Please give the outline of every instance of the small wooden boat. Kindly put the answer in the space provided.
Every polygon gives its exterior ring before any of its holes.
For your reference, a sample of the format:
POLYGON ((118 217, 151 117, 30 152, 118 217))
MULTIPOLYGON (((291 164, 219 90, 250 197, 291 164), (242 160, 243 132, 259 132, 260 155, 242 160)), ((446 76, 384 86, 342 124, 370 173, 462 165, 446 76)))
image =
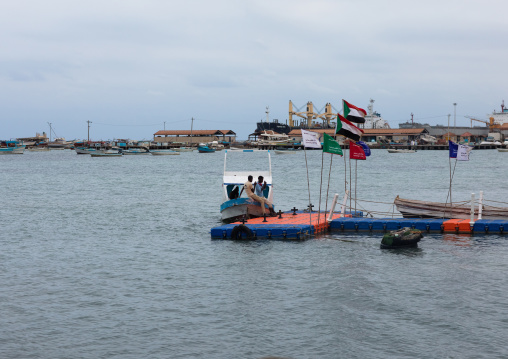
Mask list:
MULTIPOLYGON (((457 219, 470 219, 471 215, 471 205, 461 205, 446 203, 433 202, 405 199, 396 196, 394 203, 398 211, 402 214, 404 218, 434 218, 457 219)), ((508 219, 508 207, 496 207, 487 205, 483 205, 482 210, 482 219, 508 219)), ((478 207, 475 207, 474 214, 476 217, 478 214, 478 207)))
POLYGON ((20 145, 18 141, 0 141, 0 154, 23 154, 26 146, 24 145, 20 145))
POLYGON ((150 152, 151 154, 156 156, 169 155, 180 155, 180 153, 172 150, 151 150, 150 152))
POLYGON ((497 148, 498 152, 508 152, 508 148, 498 148, 498 150, 497 148))
POLYGON ((403 149, 387 149, 388 153, 415 153, 416 151, 417 150, 403 149))
POLYGON ((198 148, 198 152, 201 153, 214 153, 216 151, 215 149, 205 145, 203 146, 199 146, 198 148))
POLYGON ((181 152, 192 152, 193 150, 193 148, 189 147, 181 147, 177 148, 174 148, 174 151, 181 152))
POLYGON ((90 153, 91 157, 122 157, 122 153, 118 152, 111 152, 107 151, 99 152, 101 151, 97 151, 94 153, 90 153))
POLYGON ((298 152, 298 150, 290 149, 286 149, 282 150, 274 150, 275 154, 281 155, 294 154, 298 152))
POLYGON ((127 150, 122 150, 122 153, 125 155, 149 155, 150 153, 151 152, 147 149, 131 149, 127 150))

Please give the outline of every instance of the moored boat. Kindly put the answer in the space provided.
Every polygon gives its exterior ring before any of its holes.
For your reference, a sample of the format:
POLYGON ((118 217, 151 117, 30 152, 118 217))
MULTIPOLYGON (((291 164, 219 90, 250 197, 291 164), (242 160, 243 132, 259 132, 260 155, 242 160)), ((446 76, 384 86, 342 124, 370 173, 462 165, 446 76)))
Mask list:
POLYGON ((214 153, 216 150, 213 148, 209 147, 209 146, 204 144, 200 144, 198 147, 198 152, 201 153, 214 153))
POLYGON ((125 155, 150 155, 150 151, 146 148, 137 148, 135 149, 122 150, 121 152, 125 155))
POLYGON ((413 153, 417 152, 415 150, 405 149, 387 149, 388 153, 413 153))
POLYGON ((300 150, 290 149, 286 149, 282 150, 274 150, 275 154, 280 155, 294 154, 298 152, 300 150))
MULTIPOLYGON (((263 176, 267 185, 263 192, 264 196, 271 203, 273 203, 273 192, 270 151, 267 151, 268 155, 268 171, 227 171, 226 166, 228 150, 226 150, 224 158, 223 191, 223 202, 220 207, 222 221, 227 222, 233 222, 243 218, 247 218, 261 217, 263 213, 260 203, 257 202, 247 197, 239 197, 239 193, 244 184, 248 180, 248 176, 252 175, 256 180, 259 176, 263 176)), ((265 212, 268 216, 269 208, 265 205, 265 212)))
POLYGON ((0 141, 0 154, 23 154, 25 149, 25 145, 20 145, 18 141, 14 141, 10 140, 12 141, 0 141))
POLYGON ((172 155, 180 155, 180 153, 172 150, 164 150, 160 149, 162 150, 152 150, 149 152, 153 155, 157 156, 172 155))
MULTIPOLYGON (((404 199, 397 196, 394 201, 394 203, 398 211, 402 214, 404 218, 434 218, 457 219, 471 219, 471 206, 446 203, 424 201, 416 200, 404 199)), ((498 207, 482 204, 482 219, 508 219, 508 207, 498 207)), ((479 208, 475 206, 474 215, 478 217, 479 208)))

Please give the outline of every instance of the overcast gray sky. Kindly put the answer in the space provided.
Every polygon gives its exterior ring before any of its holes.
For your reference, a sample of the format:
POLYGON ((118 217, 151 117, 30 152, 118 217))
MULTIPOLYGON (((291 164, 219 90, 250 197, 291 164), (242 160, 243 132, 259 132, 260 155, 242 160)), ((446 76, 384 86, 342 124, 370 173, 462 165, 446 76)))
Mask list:
POLYGON ((233 129, 243 140, 255 129, 257 121, 265 118, 265 107, 270 106, 270 117, 286 122, 289 100, 299 107, 310 101, 320 110, 328 101, 339 110, 342 98, 366 110, 370 98, 375 99, 375 108, 394 128, 414 114, 415 120, 434 124, 447 124, 447 114, 454 114, 453 102, 457 103, 457 125, 470 125, 464 114, 484 119, 506 99, 508 105, 507 81, 508 0, 472 0, 338 0, 334 1, 262 0, 169 1, 149 0, 95 0, 79 1, 57 0, 15 0, 0 4, 0 139, 33 136, 35 132, 50 131, 47 122, 51 122, 56 134, 69 139, 87 138, 87 120, 92 121, 91 139, 110 139, 117 138, 148 139, 165 125, 167 129, 189 129, 194 116, 194 129, 233 129))

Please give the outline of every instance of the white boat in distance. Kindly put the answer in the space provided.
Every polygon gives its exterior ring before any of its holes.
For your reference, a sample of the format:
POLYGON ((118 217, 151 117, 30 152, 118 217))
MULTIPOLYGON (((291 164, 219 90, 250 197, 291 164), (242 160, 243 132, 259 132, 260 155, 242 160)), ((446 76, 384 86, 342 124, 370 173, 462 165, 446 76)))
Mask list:
POLYGON ((137 149, 121 150, 121 152, 125 155, 150 155, 150 152, 148 148, 135 148, 137 149))
POLYGON ((124 155, 120 152, 116 151, 97 151, 94 153, 90 153, 90 156, 93 157, 121 157, 124 155))
POLYGON ((416 151, 417 150, 403 149, 388 149, 386 150, 390 153, 415 153, 416 151))
POLYGON ((160 149, 162 150, 152 150, 149 152, 153 155, 159 156, 166 155, 180 155, 180 153, 172 150, 164 150, 160 149))
MULTIPOLYGON (((254 181, 257 181, 258 176, 263 176, 267 186, 263 192, 264 196, 271 203, 273 203, 273 192, 270 151, 268 149, 268 171, 227 171, 226 166, 228 150, 226 150, 224 159, 223 190, 223 202, 220 207, 222 221, 227 222, 233 222, 241 219, 245 216, 246 218, 261 217, 263 213, 260 203, 257 202, 247 197, 236 197, 233 193, 239 193, 247 180, 249 175, 253 175, 254 181)), ((268 216, 269 208, 265 205, 265 212, 268 216)), ((232 151, 237 153, 241 151, 232 151)))
POLYGON ((274 153, 278 155, 279 155, 296 154, 299 150, 290 149, 287 149, 283 150, 274 150, 274 153))

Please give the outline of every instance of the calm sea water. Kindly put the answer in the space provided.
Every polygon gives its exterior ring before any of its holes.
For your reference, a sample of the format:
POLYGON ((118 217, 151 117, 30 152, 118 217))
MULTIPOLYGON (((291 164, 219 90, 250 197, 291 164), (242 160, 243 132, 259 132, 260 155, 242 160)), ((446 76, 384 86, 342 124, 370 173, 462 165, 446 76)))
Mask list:
MULTIPOLYGON (((417 250, 397 252, 379 250, 381 234, 353 234, 333 233, 303 242, 268 241, 242 242, 210 240, 210 228, 220 224, 221 182, 225 153, 206 154, 183 153, 179 156, 125 156, 121 158, 90 158, 67 150, 0 157, 1 194, 0 219, 0 358, 260 358, 269 354, 293 358, 506 358, 508 330, 508 236, 426 235, 417 250)), ((448 154, 439 150, 395 155, 376 149, 369 160, 357 163, 357 197, 371 202, 359 202, 358 207, 390 213, 394 196, 426 200, 445 201, 449 182, 448 154)), ((508 155, 495 151, 475 151, 470 162, 458 163, 454 175, 453 200, 468 200, 472 192, 485 191, 485 198, 508 202, 508 155)), ((304 153, 284 156, 272 155, 276 209, 303 208, 308 204, 307 178, 304 153)), ((267 167, 267 154, 229 154, 228 168, 256 171, 267 167)), ((322 153, 315 151, 306 153, 309 165, 311 201, 318 208, 322 153)), ((344 161, 336 156, 332 168, 329 197, 344 190, 344 161)), ((328 189, 329 156, 324 160, 323 193, 328 189)))

